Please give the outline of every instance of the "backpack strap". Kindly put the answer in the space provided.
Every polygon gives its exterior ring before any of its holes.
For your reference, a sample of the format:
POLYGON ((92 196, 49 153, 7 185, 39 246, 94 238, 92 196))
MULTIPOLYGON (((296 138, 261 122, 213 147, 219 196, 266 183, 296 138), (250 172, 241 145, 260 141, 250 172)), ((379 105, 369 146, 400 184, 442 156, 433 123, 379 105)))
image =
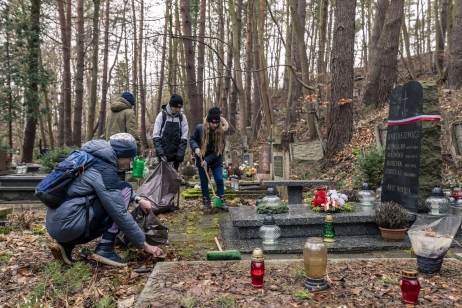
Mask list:
POLYGON ((88 195, 85 196, 86 210, 85 227, 85 238, 89 238, 90 236, 89 216, 89 213, 90 203, 88 195))

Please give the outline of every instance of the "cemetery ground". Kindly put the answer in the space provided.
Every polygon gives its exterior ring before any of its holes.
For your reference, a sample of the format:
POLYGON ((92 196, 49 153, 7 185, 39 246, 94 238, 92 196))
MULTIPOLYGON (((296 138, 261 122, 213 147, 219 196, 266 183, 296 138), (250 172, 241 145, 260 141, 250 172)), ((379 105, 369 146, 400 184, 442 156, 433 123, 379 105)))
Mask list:
MULTIPOLYGON (((410 251, 376 252, 349 254, 329 254, 328 274, 327 278, 330 288, 324 291, 309 292, 303 286, 305 276, 301 255, 266 255, 265 285, 261 290, 250 287, 250 255, 243 255, 243 261, 190 262, 186 265, 185 261, 203 261, 207 251, 217 250, 214 240, 215 235, 221 238, 219 224, 220 217, 227 214, 219 212, 203 215, 199 200, 181 200, 181 210, 172 213, 159 215, 159 219, 170 228, 170 245, 166 248, 168 253, 165 260, 151 258, 143 252, 119 246, 116 251, 130 262, 127 268, 115 268, 95 263, 80 252, 83 247, 93 251, 97 241, 76 247, 74 257, 80 262, 72 266, 64 266, 54 262, 48 247, 54 241, 46 234, 43 206, 36 204, 30 209, 30 205, 16 205, 14 214, 10 218, 10 233, 3 227, 0 237, 0 307, 132 307, 137 303, 137 307, 372 307, 395 307, 402 306, 400 301, 401 293, 398 282, 402 269, 416 268, 416 260, 411 258, 410 251), (150 278, 150 292, 140 295, 154 269, 155 274, 150 278)), ((462 262, 454 259, 446 259, 439 274, 434 275, 418 274, 422 288, 418 307, 462 307, 462 294, 459 289, 462 276, 462 262)), ((236 198, 231 204, 235 206, 251 206, 253 200, 236 198)), ((454 258, 462 249, 451 249, 445 258, 454 258)))

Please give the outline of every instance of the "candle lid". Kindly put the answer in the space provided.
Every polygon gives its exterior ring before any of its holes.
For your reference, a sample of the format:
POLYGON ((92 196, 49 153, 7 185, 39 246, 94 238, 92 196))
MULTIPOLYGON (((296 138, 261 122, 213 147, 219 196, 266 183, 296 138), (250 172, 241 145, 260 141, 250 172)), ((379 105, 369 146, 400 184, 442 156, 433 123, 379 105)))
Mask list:
POLYGON ((252 254, 252 256, 251 260, 254 261, 260 261, 260 262, 264 260, 263 253, 262 249, 260 248, 255 248, 252 254))
POLYGON ((402 273, 403 277, 408 278, 417 278, 417 271, 413 270, 403 270, 402 273))
POLYGON ((327 214, 326 217, 325 222, 333 222, 333 219, 331 214, 327 214))

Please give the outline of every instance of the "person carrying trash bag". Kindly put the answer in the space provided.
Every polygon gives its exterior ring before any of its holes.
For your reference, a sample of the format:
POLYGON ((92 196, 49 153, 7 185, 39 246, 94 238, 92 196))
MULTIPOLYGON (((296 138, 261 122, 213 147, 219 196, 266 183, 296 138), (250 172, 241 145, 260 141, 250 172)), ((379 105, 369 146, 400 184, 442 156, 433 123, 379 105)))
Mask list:
POLYGON ((199 174, 202 194, 203 198, 203 211, 207 211, 211 210, 211 200, 208 185, 209 184, 207 172, 211 168, 216 185, 218 197, 220 198, 224 211, 229 211, 224 192, 223 167, 223 154, 226 146, 225 133, 228 128, 228 123, 221 115, 221 111, 218 107, 214 107, 209 110, 206 118, 203 124, 198 124, 190 138, 190 144, 191 148, 195 154, 195 159, 199 174))
MULTIPOLYGON (((84 144, 81 149, 97 158, 96 162, 74 179, 67 190, 66 201, 56 209, 48 208, 46 218, 46 226, 48 234, 58 242, 50 247, 53 257, 57 260, 70 265, 75 262, 72 258, 72 252, 76 245, 87 243, 103 235, 91 258, 101 263, 119 267, 126 266, 126 261, 114 252, 114 241, 119 230, 123 231, 134 247, 143 249, 148 253, 156 257, 164 253, 159 247, 148 244, 144 233, 127 211, 128 205, 135 197, 132 187, 128 182, 119 181, 116 169, 126 167, 136 155, 137 150, 136 141, 129 133, 119 133, 110 137, 110 141, 100 140, 92 140, 84 144)), ((150 211, 151 205, 147 200, 139 201, 139 206, 145 211, 150 211)))
POLYGON ((157 116, 154 124, 153 135, 153 142, 157 155, 159 159, 170 163, 178 172, 179 164, 184 161, 185 152, 186 152, 189 129, 187 120, 182 110, 183 100, 181 96, 177 94, 173 94, 170 99, 169 103, 162 106, 162 111, 157 116))

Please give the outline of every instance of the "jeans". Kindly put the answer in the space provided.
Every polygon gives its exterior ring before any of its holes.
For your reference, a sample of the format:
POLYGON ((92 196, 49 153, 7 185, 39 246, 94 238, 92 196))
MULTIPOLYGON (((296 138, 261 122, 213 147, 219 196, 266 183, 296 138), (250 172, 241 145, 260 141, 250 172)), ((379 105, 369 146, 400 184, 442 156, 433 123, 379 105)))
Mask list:
MULTIPOLYGON (((77 238, 70 242, 66 243, 66 244, 74 246, 78 244, 84 244, 89 242, 103 235, 101 242, 102 243, 114 242, 116 236, 119 231, 117 226, 108 214, 98 198, 96 198, 91 205, 94 215, 92 219, 89 224, 90 236, 87 238, 84 233, 77 238)), ((119 184, 119 188, 121 191, 124 201, 126 209, 132 200, 133 190, 130 183, 120 181, 119 184)))
MULTIPOLYGON (((210 168, 212 170, 213 176, 214 179, 217 187, 217 191, 216 192, 218 196, 223 196, 224 194, 223 166, 219 166, 218 167, 210 168)), ((210 195, 208 187, 208 180, 205 172, 206 172, 204 168, 200 166, 198 169, 200 180, 202 195, 205 197, 210 197, 210 195)))

